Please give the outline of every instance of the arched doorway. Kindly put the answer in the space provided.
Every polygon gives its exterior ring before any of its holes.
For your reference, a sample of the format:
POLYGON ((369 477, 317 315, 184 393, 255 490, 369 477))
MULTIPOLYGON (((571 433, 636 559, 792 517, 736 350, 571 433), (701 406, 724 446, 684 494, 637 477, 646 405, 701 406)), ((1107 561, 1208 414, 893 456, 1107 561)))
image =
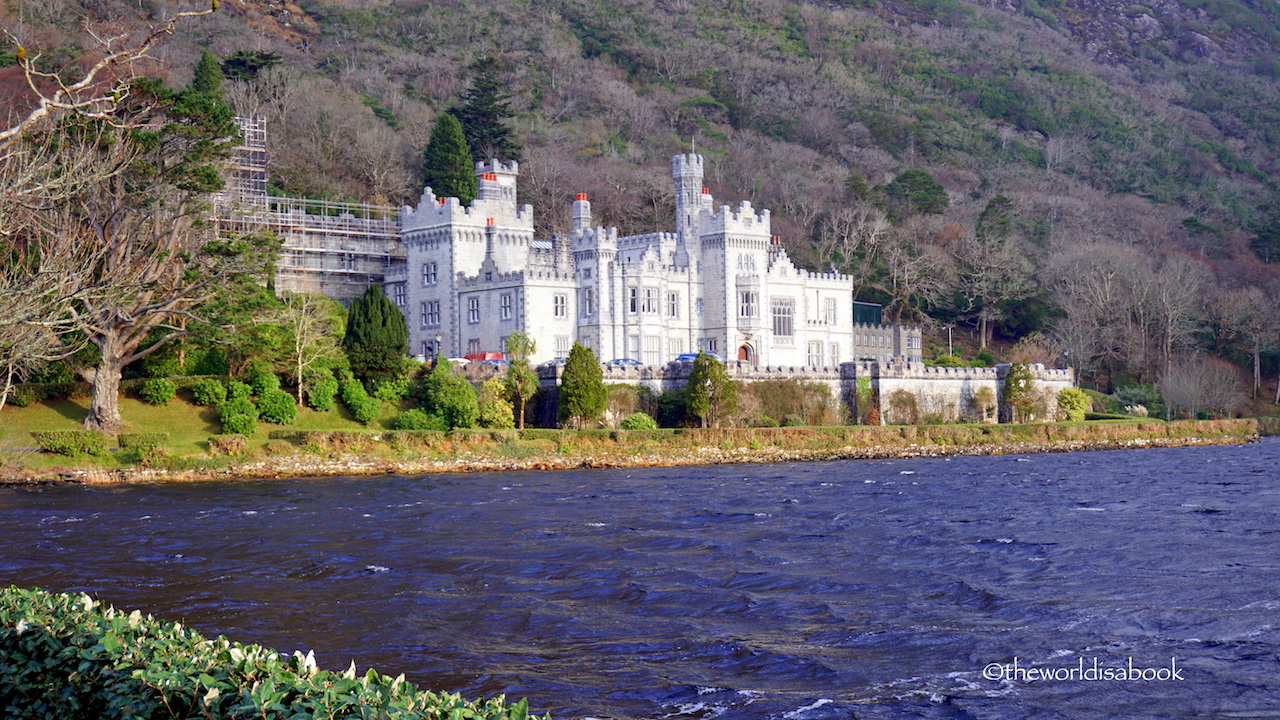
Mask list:
POLYGON ((751 365, 757 364, 757 358, 753 347, 749 344, 744 344, 738 348, 737 355, 737 360, 740 362, 745 362, 751 365))

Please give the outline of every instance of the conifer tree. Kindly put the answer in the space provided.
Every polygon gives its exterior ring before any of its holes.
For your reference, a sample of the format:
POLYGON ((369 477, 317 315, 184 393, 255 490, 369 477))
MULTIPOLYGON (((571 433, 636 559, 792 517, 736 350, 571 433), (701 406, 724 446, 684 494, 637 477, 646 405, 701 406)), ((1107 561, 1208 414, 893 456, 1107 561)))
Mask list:
POLYGON ((469 148, 458 119, 451 114, 445 113, 438 119, 424 153, 422 179, 424 186, 431 187, 438 197, 456 197, 465 205, 470 203, 477 197, 477 182, 469 148))
POLYGON ((494 57, 486 56, 475 61, 469 66, 472 76, 470 86, 463 96, 461 107, 452 111, 460 122, 474 161, 479 162, 494 158, 504 161, 519 160, 521 156, 521 146, 515 139, 513 129, 505 122, 515 115, 509 102, 510 97, 499 75, 499 63, 494 57))
POLYGON ((408 349, 408 334, 406 321, 402 313, 385 295, 379 285, 369 285, 363 295, 352 302, 345 335, 342 344, 347 353, 352 373, 371 391, 382 381, 395 380, 400 376, 408 349))
POLYGON ((582 427, 600 417, 606 408, 608 395, 603 379, 603 372, 595 353, 587 347, 575 342, 566 360, 560 388, 559 417, 561 422, 577 427, 582 427))
POLYGON ((921 169, 909 169, 901 174, 885 187, 885 193, 888 197, 893 214, 900 219, 917 214, 942 214, 949 206, 949 198, 945 189, 927 172, 921 169))
POLYGON ((204 51, 195 69, 190 89, 193 92, 222 98, 224 75, 220 63, 210 52, 204 51))

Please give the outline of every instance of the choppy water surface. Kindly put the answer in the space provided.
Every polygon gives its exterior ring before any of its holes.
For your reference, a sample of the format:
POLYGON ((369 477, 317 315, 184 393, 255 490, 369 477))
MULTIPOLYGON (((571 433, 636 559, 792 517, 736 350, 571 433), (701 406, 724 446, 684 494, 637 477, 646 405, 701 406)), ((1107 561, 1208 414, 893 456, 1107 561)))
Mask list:
POLYGON ((559 718, 683 719, 1280 717, 1280 441, 1247 446, 1021 456, 632 470, 0 490, 0 583, 88 591, 113 604, 185 621, 204 632, 288 650, 314 648, 321 666, 340 670, 351 661, 469 696, 507 693, 559 718), (1016 659, 1020 666, 1058 672, 1080 667, 1176 670, 1183 680, 1036 680, 1001 669, 1016 659))

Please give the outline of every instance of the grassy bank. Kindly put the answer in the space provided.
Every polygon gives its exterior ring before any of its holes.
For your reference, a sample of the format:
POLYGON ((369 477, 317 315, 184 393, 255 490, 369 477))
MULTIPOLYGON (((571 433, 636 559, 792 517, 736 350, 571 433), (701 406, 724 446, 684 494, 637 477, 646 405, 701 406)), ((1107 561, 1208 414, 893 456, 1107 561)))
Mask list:
MULTIPOLYGON (((589 467, 650 466, 930 455, 1012 453, 1245 442, 1280 430, 1276 419, 1191 421, 1121 420, 1062 423, 926 426, 846 426, 771 428, 624 430, 486 430, 401 432, 388 430, 390 415, 366 428, 339 410, 325 413, 303 410, 294 426, 275 426, 264 423, 238 447, 224 448, 213 411, 179 400, 164 408, 122 399, 122 412, 132 432, 168 432, 168 440, 157 452, 142 454, 135 450, 115 450, 99 455, 68 456, 24 450, 3 452, 3 478, 16 482, 62 478, 101 482, 155 478, 256 477, 589 467)), ((82 401, 61 400, 20 408, 6 408, 3 414, 8 448, 31 446, 30 432, 77 429, 87 409, 82 401)))

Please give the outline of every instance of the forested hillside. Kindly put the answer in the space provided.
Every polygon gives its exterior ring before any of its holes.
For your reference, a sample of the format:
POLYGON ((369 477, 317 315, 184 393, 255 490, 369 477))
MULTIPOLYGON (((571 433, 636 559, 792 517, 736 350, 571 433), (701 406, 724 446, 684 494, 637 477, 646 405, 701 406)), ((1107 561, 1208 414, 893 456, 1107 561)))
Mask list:
MULTIPOLYGON (((1252 322, 1259 308, 1275 316, 1280 224, 1280 6, 1258 0, 1160 0, 1139 5, 1111 0, 753 0, 439 0, 345 1, 224 0, 218 12, 185 25, 160 57, 174 84, 185 83, 203 49, 223 59, 232 108, 268 120, 273 186, 284 194, 398 203, 417 199, 422 151, 437 117, 458 104, 478 59, 494 57, 515 114, 510 121, 521 144, 521 199, 534 204, 543 233, 565 231, 573 193, 589 191, 598 221, 629 231, 671 228, 670 155, 692 149, 707 156, 708 184, 722 203, 745 199, 774 210, 775 229, 798 261, 813 268, 835 266, 854 275, 861 299, 884 302, 891 317, 931 325, 960 324, 1009 341, 1039 331, 1047 337, 1024 345, 1038 359, 1062 360, 1062 355, 1100 381, 1153 381, 1197 348, 1267 370, 1279 330, 1252 322)), ((67 61, 75 45, 90 46, 80 21, 172 13, 165 0, 3 0, 7 26, 29 47, 43 48, 50 63, 67 61)))

